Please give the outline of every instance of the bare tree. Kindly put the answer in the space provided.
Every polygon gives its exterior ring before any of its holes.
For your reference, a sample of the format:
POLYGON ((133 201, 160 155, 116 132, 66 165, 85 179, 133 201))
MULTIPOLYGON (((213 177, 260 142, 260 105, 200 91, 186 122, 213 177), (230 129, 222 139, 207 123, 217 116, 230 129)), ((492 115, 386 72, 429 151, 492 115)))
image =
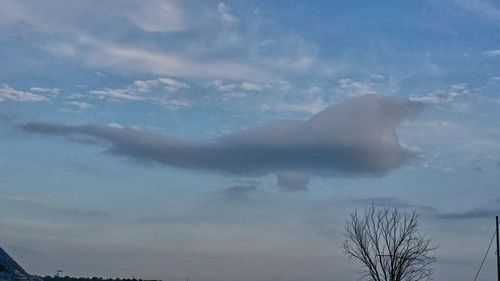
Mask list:
POLYGON ((406 281, 429 280, 433 272, 431 265, 436 260, 432 252, 436 249, 430 246, 430 240, 418 232, 417 227, 418 216, 415 212, 409 213, 403 213, 391 208, 377 208, 373 205, 365 210, 361 217, 357 212, 352 213, 346 224, 344 236, 345 240, 343 246, 345 253, 362 263, 365 267, 362 277, 376 281, 406 281))

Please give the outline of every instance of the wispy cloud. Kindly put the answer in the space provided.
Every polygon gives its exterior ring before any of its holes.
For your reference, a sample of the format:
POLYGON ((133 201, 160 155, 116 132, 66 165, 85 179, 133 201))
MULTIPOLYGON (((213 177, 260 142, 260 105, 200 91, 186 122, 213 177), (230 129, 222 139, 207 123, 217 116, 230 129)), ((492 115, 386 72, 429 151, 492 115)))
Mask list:
POLYGON ((266 111, 280 112, 299 113, 317 114, 329 106, 322 98, 315 98, 315 99, 298 103, 289 103, 282 101, 275 104, 262 104, 260 107, 261 110, 266 111))
POLYGON ((438 121, 430 120, 424 121, 420 120, 415 122, 405 124, 399 131, 401 140, 409 146, 414 145, 424 149, 421 154, 421 164, 428 168, 444 171, 450 171, 461 168, 474 169, 474 167, 485 165, 496 169, 495 164, 498 160, 498 155, 500 152, 500 144, 497 139, 500 135, 500 130, 493 126, 489 127, 479 127, 474 124, 469 124, 450 120, 438 121))
POLYGON ((190 84, 166 77, 160 77, 160 78, 148 80, 137 80, 123 88, 115 89, 106 88, 97 90, 91 90, 89 93, 101 99, 109 101, 138 101, 147 102, 154 105, 162 106, 171 110, 176 110, 184 107, 188 107, 192 104, 185 99, 174 95, 175 93, 185 91, 191 88, 190 84))
POLYGON ((421 102, 435 105, 440 104, 444 104, 453 102, 456 99, 470 94, 470 90, 468 89, 468 85, 465 83, 455 84, 450 86, 447 90, 437 90, 425 95, 410 95, 410 99, 421 102))
POLYGON ((265 73, 251 66, 222 59, 215 61, 209 61, 195 60, 178 52, 172 51, 160 51, 109 42, 88 36, 81 36, 74 42, 56 43, 48 48, 53 54, 66 57, 74 57, 89 65, 96 66, 118 70, 132 72, 146 73, 154 75, 164 75, 197 78, 220 78, 239 79, 265 77, 265 73))
POLYGON ((427 213, 436 214, 437 210, 433 207, 428 206, 419 204, 415 204, 403 201, 395 197, 375 197, 371 198, 356 199, 352 201, 357 204, 367 205, 372 204, 376 206, 380 206, 401 209, 412 209, 422 211, 427 213))
POLYGON ((26 208, 33 208, 39 211, 43 211, 55 215, 72 218, 80 218, 84 219, 86 218, 95 219, 107 217, 109 214, 101 210, 90 210, 83 208, 65 206, 54 200, 46 197, 40 197, 17 195, 7 196, 6 199, 17 204, 22 205, 26 208))
POLYGON ((174 1, 162 1, 154 0, 152 1, 132 3, 132 7, 124 11, 127 18, 144 31, 149 32, 177 32, 185 30, 190 27, 190 21, 182 8, 174 1))
MULTIPOLYGON (((204 79, 232 79, 244 81, 281 79, 288 75, 308 72, 319 62, 317 48, 294 32, 274 31, 272 19, 266 18, 255 10, 245 10, 246 15, 238 15, 239 10, 224 2, 159 1, 155 0, 144 3, 135 1, 127 1, 121 4, 119 9, 107 2, 86 1, 81 3, 69 3, 65 1, 15 2, 5 3, 0 12, 0 24, 4 23, 29 29, 42 35, 44 39, 40 45, 42 49, 59 58, 70 59, 71 63, 75 63, 117 73, 138 74, 204 79), (130 35, 141 37, 141 44, 131 43, 130 35)), ((242 87, 251 90, 259 89, 245 83, 242 87)))
POLYGON ((340 87, 347 95, 348 96, 352 97, 365 95, 370 94, 377 94, 376 90, 374 90, 372 86, 367 82, 359 81, 354 81, 351 79, 340 79, 339 81, 340 87))
POLYGON ((448 219, 480 219, 484 218, 491 219, 495 217, 496 216, 500 215, 500 208, 493 208, 479 207, 468 211, 460 213, 447 213, 439 214, 438 216, 439 218, 448 219))
POLYGON ((489 51, 484 51, 483 54, 490 57, 500 57, 500 50, 487 50, 489 51))
POLYGON ((238 21, 237 17, 232 14, 231 12, 231 8, 227 5, 224 3, 220 2, 217 6, 217 10, 219 13, 223 21, 227 24, 233 24, 237 22, 238 21))
POLYGON ((60 89, 56 88, 51 88, 35 87, 31 87, 30 90, 31 91, 33 92, 46 93, 54 95, 57 95, 60 91, 60 89))
POLYGON ((38 94, 37 94, 27 91, 16 90, 8 85, 4 84, 5 85, 0 85, 0 102, 8 101, 25 102, 39 102, 48 101, 49 99, 48 97, 38 94))
POLYGON ((500 7, 496 1, 488 0, 453 0, 454 3, 481 16, 485 16, 492 19, 500 19, 500 7))
POLYGON ((463 212, 442 212, 437 208, 426 205, 418 204, 411 203, 403 201, 395 197, 376 197, 372 198, 365 198, 353 200, 354 203, 359 204, 365 205, 372 204, 379 206, 401 209, 406 209, 417 210, 426 214, 440 219, 455 220, 478 219, 490 219, 500 214, 500 208, 480 207, 476 208, 463 212))
POLYGON ((66 102, 65 104, 78 109, 83 110, 88 109, 94 107, 94 106, 86 102, 82 101, 69 101, 71 102, 66 102))
POLYGON ((237 200, 247 200, 249 196, 250 195, 258 190, 258 189, 257 185, 252 184, 249 184, 245 185, 237 185, 226 188, 221 192, 224 196, 230 199, 237 200))
POLYGON ((98 26, 106 31, 120 29, 120 25, 127 28, 134 26, 146 32, 174 32, 188 29, 191 22, 184 12, 184 8, 177 1, 163 0, 153 0, 145 2, 135 1, 125 1, 120 4, 120 9, 116 9, 112 3, 92 0, 78 3, 57 0, 55 1, 40 1, 35 3, 23 2, 3 2, 0 14, 0 23, 23 23, 41 32, 50 33, 58 33, 70 31, 77 31, 82 32, 91 30, 98 26))
POLYGON ((375 94, 383 94, 385 95, 393 93, 398 89, 398 79, 389 76, 385 76, 377 73, 373 73, 368 75, 348 77, 342 78, 338 80, 338 87, 334 90, 338 93, 348 97, 355 97, 364 95, 375 94))

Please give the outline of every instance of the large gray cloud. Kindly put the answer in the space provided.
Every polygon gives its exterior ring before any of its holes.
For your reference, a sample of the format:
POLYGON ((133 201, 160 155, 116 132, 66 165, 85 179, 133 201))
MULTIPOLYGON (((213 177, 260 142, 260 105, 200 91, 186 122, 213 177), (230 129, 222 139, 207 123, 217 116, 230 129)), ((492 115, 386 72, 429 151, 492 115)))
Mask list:
POLYGON ((340 174, 363 175, 381 175, 401 166, 411 158, 413 154, 399 144, 395 130, 397 125, 403 121, 413 117, 421 111, 422 103, 398 97, 368 95, 349 100, 332 106, 305 121, 288 121, 277 124, 249 129, 208 142, 199 143, 182 140, 172 137, 129 128, 120 128, 94 125, 72 126, 34 122, 23 125, 24 131, 46 135, 73 136, 81 135, 110 143, 109 151, 115 154, 128 156, 133 158, 161 163, 169 166, 255 176, 274 173, 297 172, 313 175, 336 175, 340 174))

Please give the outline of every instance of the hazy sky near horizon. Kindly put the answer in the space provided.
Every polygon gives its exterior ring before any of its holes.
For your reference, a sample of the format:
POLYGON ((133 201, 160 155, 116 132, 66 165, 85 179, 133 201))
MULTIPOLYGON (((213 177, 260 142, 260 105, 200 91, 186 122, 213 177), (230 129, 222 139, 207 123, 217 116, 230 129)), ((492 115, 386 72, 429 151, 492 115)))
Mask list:
MULTIPOLYGON (((12 1, 0 0, 0 244, 31 273, 43 275, 62 269, 70 276, 137 277, 170 280, 227 280, 354 280, 360 266, 341 253, 343 226, 350 212, 373 204, 418 211, 421 229, 438 245, 435 280, 472 280, 493 232, 495 215, 500 215, 500 3, 487 0, 387 1, 12 1)), ((493 279, 495 262, 490 255, 478 280, 493 279)))

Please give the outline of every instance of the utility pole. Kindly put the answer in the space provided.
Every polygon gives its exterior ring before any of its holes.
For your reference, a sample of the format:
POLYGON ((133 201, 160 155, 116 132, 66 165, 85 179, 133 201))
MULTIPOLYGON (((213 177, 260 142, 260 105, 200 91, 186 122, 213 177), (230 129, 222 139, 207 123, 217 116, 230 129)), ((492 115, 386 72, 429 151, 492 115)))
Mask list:
POLYGON ((497 277, 498 281, 500 281, 500 252, 499 235, 499 218, 500 217, 496 216, 496 247, 497 265, 497 277))

